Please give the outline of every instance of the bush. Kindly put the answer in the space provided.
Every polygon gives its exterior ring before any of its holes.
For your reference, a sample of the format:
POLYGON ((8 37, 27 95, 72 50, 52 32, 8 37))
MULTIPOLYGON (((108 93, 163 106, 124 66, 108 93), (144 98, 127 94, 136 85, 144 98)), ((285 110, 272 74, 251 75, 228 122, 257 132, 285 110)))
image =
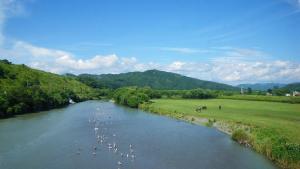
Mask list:
POLYGON ((249 144, 250 137, 249 136, 243 129, 239 129, 235 130, 232 134, 232 139, 236 141, 241 144, 249 144))
POLYGON ((139 100, 137 96, 130 96, 127 100, 127 104, 128 106, 133 108, 137 108, 139 104, 139 100))
POLYGON ((137 108, 141 103, 148 102, 150 98, 148 95, 150 94, 151 90, 148 88, 127 87, 126 87, 122 88, 120 88, 116 90, 115 91, 113 97, 117 104, 118 103, 127 106, 135 108, 137 108))

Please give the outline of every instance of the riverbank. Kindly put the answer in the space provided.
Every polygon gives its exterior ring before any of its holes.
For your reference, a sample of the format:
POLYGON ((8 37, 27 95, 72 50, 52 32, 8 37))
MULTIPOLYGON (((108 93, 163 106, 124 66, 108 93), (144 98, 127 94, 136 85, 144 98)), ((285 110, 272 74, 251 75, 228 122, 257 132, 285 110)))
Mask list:
POLYGON ((259 153, 263 154, 282 168, 286 168, 295 169, 300 168, 300 134, 297 129, 300 128, 299 119, 300 121, 300 105, 298 104, 277 103, 258 101, 231 100, 227 99, 194 100, 181 99, 177 100, 171 99, 158 99, 148 103, 140 104, 140 108, 150 112, 202 125, 213 126, 222 131, 232 136, 233 139, 242 144, 252 148, 259 153), (194 111, 201 105, 207 106, 207 110, 202 110, 202 113, 194 111), (221 110, 220 111, 218 105, 222 105, 221 110))

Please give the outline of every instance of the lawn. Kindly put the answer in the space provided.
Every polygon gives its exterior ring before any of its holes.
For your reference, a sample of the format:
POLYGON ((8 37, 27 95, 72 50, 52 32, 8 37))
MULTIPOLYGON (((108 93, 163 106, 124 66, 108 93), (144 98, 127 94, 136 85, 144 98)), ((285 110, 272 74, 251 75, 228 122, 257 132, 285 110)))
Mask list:
POLYGON ((252 144, 253 148, 269 157, 272 160, 276 161, 281 167, 288 168, 298 168, 300 159, 300 104, 294 104, 274 102, 254 101, 241 100, 219 99, 196 100, 188 99, 154 99, 152 104, 144 105, 147 110, 158 113, 179 118, 192 117, 199 118, 214 119, 218 122, 223 122, 231 125, 232 126, 248 126, 251 130, 249 133, 253 141, 252 144), (197 113, 196 108, 200 106, 207 106, 207 110, 203 110, 197 113), (223 109, 219 110, 219 105, 221 105, 223 109))

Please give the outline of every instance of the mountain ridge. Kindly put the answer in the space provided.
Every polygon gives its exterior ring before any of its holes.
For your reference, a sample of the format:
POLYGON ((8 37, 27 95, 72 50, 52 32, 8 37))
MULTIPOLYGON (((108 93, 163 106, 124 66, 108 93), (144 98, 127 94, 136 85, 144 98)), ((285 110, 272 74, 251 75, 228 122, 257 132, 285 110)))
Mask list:
POLYGON ((233 86, 221 83, 203 80, 198 79, 182 75, 175 73, 163 71, 155 69, 150 69, 152 70, 147 70, 142 72, 138 71, 125 73, 115 74, 102 74, 98 75, 90 74, 81 74, 76 76, 78 80, 86 84, 95 88, 111 88, 115 89, 120 87, 131 86, 145 87, 146 86, 150 87, 154 89, 175 90, 184 90, 200 88, 206 89, 219 90, 238 90, 238 88, 233 86))
POLYGON ((256 90, 267 91, 269 89, 278 88, 276 87, 281 88, 287 85, 288 84, 278 83, 243 83, 245 84, 240 84, 236 86, 240 88, 242 87, 245 88, 251 88, 252 90, 256 90))

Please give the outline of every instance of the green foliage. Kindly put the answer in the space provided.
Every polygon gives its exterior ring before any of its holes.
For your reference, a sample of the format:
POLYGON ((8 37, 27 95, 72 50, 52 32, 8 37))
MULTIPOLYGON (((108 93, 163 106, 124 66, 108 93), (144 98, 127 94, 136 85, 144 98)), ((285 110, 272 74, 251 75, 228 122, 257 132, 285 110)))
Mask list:
POLYGON ((15 65, 6 60, 1 60, 0 63, 0 118, 12 116, 18 114, 37 111, 44 110, 56 107, 63 106, 69 103, 69 99, 76 101, 76 102, 97 97, 98 93, 93 89, 79 82, 72 78, 64 77, 54 74, 32 69, 24 65, 15 65))
POLYGON ((147 88, 128 87, 123 87, 125 88, 120 88, 115 91, 113 97, 116 102, 120 104, 135 108, 137 108, 141 103, 149 101, 150 97, 148 95, 152 92, 151 89, 147 88))
POLYGON ((188 77, 173 73, 155 70, 150 70, 143 72, 134 72, 118 74, 109 74, 97 75, 83 74, 78 76, 77 79, 82 82, 86 84, 95 88, 109 88, 116 89, 122 87, 131 86, 146 87, 150 87, 154 89, 167 90, 186 90, 199 88, 217 90, 239 90, 238 88, 228 85, 214 82, 206 81, 188 77))
POLYGON ((291 142, 292 141, 288 139, 281 134, 277 132, 273 129, 267 128, 258 128, 254 130, 253 135, 255 139, 254 140, 254 145, 256 150, 265 154, 272 160, 277 162, 278 164, 284 168, 298 168, 300 165, 299 160, 300 162, 300 144, 291 142))
POLYGON ((284 88, 277 88, 279 89, 274 89, 273 92, 274 95, 279 96, 286 96, 284 95, 288 93, 289 95, 291 93, 288 89, 284 88))
POLYGON ((199 99, 203 99, 216 98, 217 96, 216 92, 214 91, 201 89, 185 90, 154 90, 148 87, 141 88, 137 87, 124 87, 118 89, 114 91, 113 97, 116 102, 120 104, 126 105, 130 107, 138 107, 141 103, 149 101, 149 99, 160 98, 164 97, 173 98, 186 98, 199 99))
POLYGON ((247 144, 245 143, 249 142, 249 136, 246 132, 246 131, 242 129, 239 129, 235 130, 232 134, 232 139, 240 143, 241 144, 247 144))
POLYGON ((293 83, 289 84, 282 88, 280 89, 284 89, 287 90, 291 92, 296 91, 300 91, 300 83, 299 82, 297 83, 293 83))
POLYGON ((217 97, 217 94, 212 92, 213 91, 208 90, 198 89, 194 89, 189 91, 184 91, 183 95, 181 96, 184 98, 198 99, 202 99, 215 98, 217 97))
POLYGON ((247 89, 247 93, 250 94, 252 94, 252 88, 248 87, 247 89))

